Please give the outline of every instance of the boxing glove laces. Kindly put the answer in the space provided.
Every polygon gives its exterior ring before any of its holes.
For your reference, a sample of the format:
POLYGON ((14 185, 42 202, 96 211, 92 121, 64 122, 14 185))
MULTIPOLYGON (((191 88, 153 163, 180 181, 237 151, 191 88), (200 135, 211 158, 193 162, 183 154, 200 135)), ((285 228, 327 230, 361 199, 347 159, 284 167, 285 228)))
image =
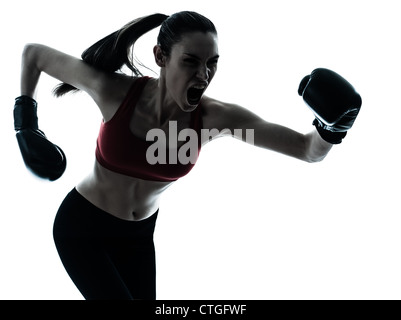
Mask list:
POLYGON ((33 99, 27 96, 21 96, 16 99, 14 109, 14 127, 16 131, 16 135, 20 150, 25 164, 28 169, 41 178, 53 181, 61 177, 66 168, 66 158, 63 150, 48 140, 43 131, 39 130, 37 112, 37 102, 33 99))
POLYGON ((322 68, 314 69, 311 74, 303 78, 299 86, 298 93, 314 113, 315 117, 313 123, 316 127, 321 137, 326 141, 333 144, 339 144, 346 135, 348 130, 352 127, 357 116, 361 108, 362 102, 361 96, 357 93, 352 85, 346 80, 338 74, 330 70, 322 68))

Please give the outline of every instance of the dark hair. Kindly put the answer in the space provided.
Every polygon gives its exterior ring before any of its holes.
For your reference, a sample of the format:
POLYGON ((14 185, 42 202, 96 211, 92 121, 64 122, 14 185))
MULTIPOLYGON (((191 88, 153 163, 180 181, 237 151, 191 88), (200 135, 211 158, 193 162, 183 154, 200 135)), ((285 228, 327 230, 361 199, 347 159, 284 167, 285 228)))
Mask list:
MULTIPOLYGON (((168 57, 171 53, 172 48, 176 43, 180 42, 184 34, 198 31, 206 33, 209 32, 216 34, 218 33, 213 23, 205 17, 195 12, 187 11, 182 11, 169 16, 162 14, 154 14, 136 19, 127 24, 123 27, 97 42, 83 52, 82 57, 83 61, 98 69, 108 72, 114 72, 122 69, 125 64, 136 76, 143 76, 130 57, 130 53, 137 39, 151 30, 161 25, 157 41, 162 50, 163 54, 168 57)), ((80 90, 70 85, 63 82, 53 90, 54 94, 59 97, 69 92, 80 90)))

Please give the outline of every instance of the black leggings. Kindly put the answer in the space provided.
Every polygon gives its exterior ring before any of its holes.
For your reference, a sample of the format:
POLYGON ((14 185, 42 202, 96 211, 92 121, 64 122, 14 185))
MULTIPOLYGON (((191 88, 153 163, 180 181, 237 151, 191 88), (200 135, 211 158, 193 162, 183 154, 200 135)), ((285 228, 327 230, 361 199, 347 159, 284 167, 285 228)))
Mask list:
POLYGON ((74 283, 86 299, 119 299, 139 299, 152 300, 156 299, 156 277, 155 254, 153 235, 158 212, 145 220, 137 221, 128 221, 120 219, 96 207, 79 194, 75 188, 68 195, 62 203, 55 219, 53 231, 54 240, 63 265, 74 283))

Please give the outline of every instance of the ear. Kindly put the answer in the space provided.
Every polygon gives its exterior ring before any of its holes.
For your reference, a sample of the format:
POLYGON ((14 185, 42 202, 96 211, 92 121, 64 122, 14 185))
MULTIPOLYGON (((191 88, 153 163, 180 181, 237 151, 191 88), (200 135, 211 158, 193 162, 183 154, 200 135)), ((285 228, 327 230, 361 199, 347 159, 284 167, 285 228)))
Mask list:
POLYGON ((153 50, 156 64, 160 67, 165 67, 165 63, 166 59, 162 51, 162 50, 159 45, 156 45, 153 50))

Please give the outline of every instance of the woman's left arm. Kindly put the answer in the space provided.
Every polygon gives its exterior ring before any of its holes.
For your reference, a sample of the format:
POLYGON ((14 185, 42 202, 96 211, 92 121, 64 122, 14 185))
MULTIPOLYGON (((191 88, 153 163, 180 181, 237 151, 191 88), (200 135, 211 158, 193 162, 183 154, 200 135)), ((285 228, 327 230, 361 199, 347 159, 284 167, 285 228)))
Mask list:
POLYGON ((228 128, 230 133, 239 129, 243 130, 249 129, 254 131, 254 145, 279 152, 308 162, 322 161, 331 149, 333 144, 339 144, 352 126, 361 108, 362 99, 351 84, 337 73, 328 69, 319 68, 303 78, 298 89, 298 93, 309 106, 315 115, 314 124, 317 130, 305 135, 285 127, 265 121, 248 110, 237 105, 227 104, 213 100, 209 100, 210 106, 210 122, 206 121, 207 125, 214 125, 218 128, 228 128))
POLYGON ((311 163, 323 160, 331 149, 333 145, 327 142, 320 137, 319 133, 315 130, 307 134, 303 134, 281 125, 266 121, 249 110, 238 105, 219 102, 214 100, 210 105, 207 119, 204 126, 209 129, 216 128, 220 132, 219 136, 224 136, 231 135, 255 146, 274 151, 311 163), (253 139, 248 138, 252 135, 245 134, 248 129, 253 135, 253 139), (236 136, 236 132, 242 133, 236 136))

